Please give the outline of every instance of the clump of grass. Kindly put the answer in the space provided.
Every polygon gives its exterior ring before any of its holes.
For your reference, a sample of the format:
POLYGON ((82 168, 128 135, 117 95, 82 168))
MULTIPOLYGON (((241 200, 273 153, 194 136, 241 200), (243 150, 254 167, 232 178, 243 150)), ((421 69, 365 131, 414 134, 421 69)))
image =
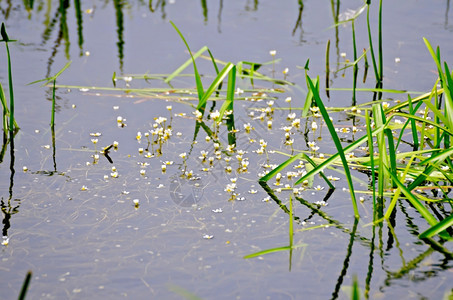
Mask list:
POLYGON ((15 120, 14 115, 14 98, 13 85, 12 74, 11 59, 8 42, 14 42, 17 40, 12 40, 8 37, 4 23, 2 23, 0 32, 2 39, 0 42, 4 42, 6 49, 7 53, 8 71, 9 91, 10 103, 8 110, 7 103, 3 88, 0 83, 0 99, 2 103, 3 111, 3 120, 4 132, 8 131, 12 133, 18 130, 19 128, 15 120), (9 115, 9 124, 7 119, 9 115))
MULTIPOLYGON (((380 222, 390 218, 398 199, 404 198, 415 208, 431 227, 418 236, 423 239, 429 239, 436 235, 445 240, 451 240, 451 236, 446 230, 453 225, 453 218, 447 210, 446 216, 441 216, 436 212, 431 212, 423 203, 434 201, 415 191, 429 184, 441 190, 443 194, 443 200, 435 201, 448 203, 450 198, 442 186, 443 181, 446 188, 450 188, 453 183, 453 164, 450 157, 453 153, 450 141, 453 135, 453 82, 451 73, 447 63, 442 64, 439 47, 435 52, 427 39, 423 39, 437 66, 441 88, 437 88, 438 80, 431 91, 413 99, 408 95, 408 100, 392 106, 384 101, 374 101, 361 106, 365 110, 365 114, 355 114, 355 116, 365 119, 367 134, 348 145, 343 147, 334 129, 328 113, 319 95, 318 79, 314 80, 307 76, 307 80, 311 97, 307 101, 314 102, 321 113, 338 152, 324 160, 294 183, 299 184, 332 165, 342 165, 346 176, 353 205, 355 218, 359 217, 356 203, 352 178, 350 174, 351 161, 346 160, 345 155, 367 142, 369 146, 369 157, 354 158, 354 166, 370 174, 373 194, 375 215, 375 222, 380 222), (376 211, 385 207, 384 197, 389 188, 394 190, 394 195, 384 215, 376 211), (407 151, 405 144, 411 144, 403 140, 404 135, 412 138, 412 151, 407 151), (441 108, 439 97, 443 94, 445 99, 441 108), (419 109, 423 109, 423 116, 417 116, 419 109), (397 118, 402 118, 406 121, 398 121, 397 118), (377 147, 372 146, 376 141, 377 147), (425 157, 428 153, 429 158, 425 157), (377 182, 377 191, 375 186, 377 182)), ((266 182, 280 172, 294 161, 305 157, 300 152, 294 155, 259 180, 266 182)), ((370 90, 374 93, 386 91, 378 88, 370 90)))

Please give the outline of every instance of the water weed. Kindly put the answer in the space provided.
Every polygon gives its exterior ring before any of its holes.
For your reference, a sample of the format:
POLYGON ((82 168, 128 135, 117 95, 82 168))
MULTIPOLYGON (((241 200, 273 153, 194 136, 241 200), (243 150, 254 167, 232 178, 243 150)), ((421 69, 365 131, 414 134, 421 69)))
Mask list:
POLYGON ((17 131, 19 128, 15 120, 14 113, 15 109, 14 102, 13 81, 12 76, 11 57, 9 47, 9 42, 14 42, 17 40, 12 40, 8 37, 4 23, 2 22, 0 33, 1 33, 2 40, 0 42, 4 42, 6 47, 7 55, 8 72, 9 92, 10 103, 9 104, 9 110, 7 107, 6 102, 6 98, 3 91, 3 88, 0 83, 0 99, 2 103, 3 111, 3 124, 5 133, 8 129, 12 133, 13 131, 17 131), (6 122, 6 119, 9 115, 9 122, 6 122), (7 128, 4 124, 8 124, 7 128))

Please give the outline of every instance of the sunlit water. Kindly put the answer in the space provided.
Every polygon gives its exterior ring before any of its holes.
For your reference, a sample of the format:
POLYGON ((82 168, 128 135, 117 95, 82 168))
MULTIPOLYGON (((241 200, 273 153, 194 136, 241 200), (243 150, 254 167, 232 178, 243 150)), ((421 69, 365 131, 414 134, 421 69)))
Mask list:
MULTIPOLYGON (((301 202, 294 200, 295 231, 294 244, 303 245, 293 252, 283 251, 245 260, 243 256, 259 251, 288 245, 288 192, 277 190, 273 200, 258 183, 263 163, 280 164, 287 156, 277 153, 259 154, 260 140, 267 141, 267 151, 291 152, 281 128, 290 125, 287 97, 292 97, 291 106, 298 115, 305 99, 304 64, 310 58, 310 76, 324 79, 326 42, 331 39, 331 87, 352 87, 351 70, 337 72, 346 58, 352 60, 352 38, 350 24, 334 30, 331 4, 327 1, 304 2, 302 7, 295 1, 209 1, 206 7, 196 1, 170 1, 150 11, 148 4, 131 3, 115 9, 116 1, 82 3, 82 22, 78 24, 73 3, 66 9, 67 39, 60 32, 62 18, 56 1, 48 10, 47 3, 38 2, 30 13, 20 3, 0 5, 9 36, 19 42, 9 44, 12 52, 17 121, 21 128, 14 140, 15 151, 11 155, 9 143, 0 166, 3 228, 9 244, 1 247, 0 280, 1 299, 16 299, 27 270, 34 272, 28 294, 30 299, 100 299, 104 298, 161 299, 178 299, 194 295, 207 299, 305 299, 348 298, 353 276, 357 276, 360 287, 370 299, 413 298, 441 299, 452 288, 451 256, 431 249, 416 237, 429 226, 405 201, 398 205, 394 226, 396 240, 385 223, 380 227, 363 226, 372 221, 372 200, 365 194, 359 207, 361 219, 355 228, 352 207, 342 172, 329 171, 327 175, 339 177, 336 191, 327 199, 327 185, 317 177, 313 186, 321 185, 320 191, 310 188, 300 194, 301 202), (267 93, 274 98, 274 113, 260 121, 258 109, 269 107, 268 102, 235 101, 236 150, 248 151, 242 157, 250 163, 240 173, 237 152, 231 153, 231 161, 215 158, 213 142, 205 140, 206 134, 201 128, 194 145, 195 118, 192 107, 183 103, 95 89, 61 88, 57 89, 56 144, 53 148, 50 127, 51 89, 27 83, 56 74, 70 59, 73 63, 58 79, 58 84, 92 87, 112 87, 112 74, 171 73, 189 57, 181 40, 170 24, 170 20, 177 24, 194 52, 206 44, 221 61, 272 62, 271 50, 277 50, 276 62, 262 67, 260 72, 283 79, 283 69, 290 68, 286 79, 298 85, 288 87, 285 94, 267 93), (144 134, 151 131, 157 117, 166 117, 165 127, 171 123, 172 135, 162 147, 162 156, 157 155, 158 144, 148 150, 156 156, 147 159, 147 139, 144 134), (116 141, 119 148, 110 150, 111 163, 101 154, 95 162, 92 155, 116 141), (237 177, 234 201, 226 188, 237 177), (209 152, 213 165, 200 159, 201 151, 209 152), (181 176, 183 170, 193 171, 192 180, 181 176), (312 226, 328 224, 333 226, 303 231, 312 226), (328 206, 308 204, 326 199, 328 206), (244 123, 255 127, 249 134, 245 132, 244 123), (118 126, 118 116, 126 119, 124 127, 118 126), (163 174, 162 166, 166 161, 172 162, 163 174), (141 141, 136 140, 138 131, 142 133, 141 141), (266 123, 272 118, 272 129, 266 123)), ((443 60, 453 60, 452 27, 449 22, 448 1, 408 1, 404 3, 384 3, 384 87, 425 92, 431 89, 436 78, 435 67, 422 41, 423 35, 441 48, 443 60)), ((308 150, 307 142, 316 142, 320 152, 335 153, 326 129, 307 130, 316 119, 302 120, 300 129, 293 130, 294 149, 308 150)), ((331 92, 330 100, 323 94, 327 106, 350 106, 350 92, 331 92)), ((133 79, 129 82, 117 80, 118 87, 167 87, 162 82, 133 79)), ((369 47, 362 15, 356 22, 358 49, 369 47)), ((199 66, 207 87, 214 73, 211 62, 200 60, 199 66)), ((171 82, 175 88, 196 88, 193 78, 179 78, 171 82)), ((2 47, 0 79, 7 93, 6 53, 2 47)), ((337 127, 352 128, 352 122, 345 113, 334 114, 337 127)), ((357 190, 366 190, 369 177, 355 172, 357 190)), ((358 8, 362 1, 341 1, 340 12, 358 8)), ((228 144, 226 126, 221 126, 219 135, 224 147, 228 144)), ((261 80, 254 88, 279 88, 261 80)), ((237 86, 243 89, 250 88, 250 82, 242 79, 237 86)), ((377 7, 373 7, 371 22, 377 25, 377 7)), ((339 135, 346 141, 356 137, 350 132, 339 135)), ((358 95, 358 102, 371 101, 370 97, 358 95)), ((268 185, 278 189, 273 179, 268 185)))

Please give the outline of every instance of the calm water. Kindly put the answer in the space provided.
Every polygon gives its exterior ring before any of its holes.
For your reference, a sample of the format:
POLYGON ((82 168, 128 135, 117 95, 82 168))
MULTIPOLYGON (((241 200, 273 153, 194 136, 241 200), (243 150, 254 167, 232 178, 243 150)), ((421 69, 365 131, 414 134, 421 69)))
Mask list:
MULTIPOLYGON (((236 152, 230 162, 215 159, 213 168, 206 172, 210 162, 201 163, 201 150, 214 157, 214 146, 202 129, 193 145, 195 122, 190 105, 141 95, 91 89, 61 88, 57 90, 57 107, 54 148, 49 127, 51 105, 49 88, 26 84, 55 74, 71 59, 73 64, 58 78, 58 85, 112 87, 112 74, 169 74, 189 58, 183 43, 168 21, 176 22, 194 52, 206 45, 217 59, 228 61, 271 62, 270 50, 276 50, 275 77, 283 78, 282 70, 289 67, 288 80, 295 83, 283 94, 268 94, 276 97, 274 108, 289 108, 284 98, 292 96, 292 108, 301 107, 306 97, 303 65, 310 58, 310 75, 324 78, 326 42, 331 39, 331 87, 352 87, 351 70, 338 71, 345 58, 352 59, 352 38, 350 24, 334 30, 331 1, 319 1, 265 1, 176 1, 152 1, 153 12, 144 0, 120 5, 118 1, 82 1, 82 18, 77 18, 73 2, 59 12, 59 2, 35 1, 33 10, 27 11, 22 2, 0 2, 1 14, 9 36, 19 42, 10 44, 13 66, 17 120, 21 128, 14 141, 15 150, 11 155, 9 143, 0 166, 0 183, 3 231, 9 238, 9 245, 0 247, 0 299, 16 299, 27 270, 33 271, 28 299, 151 299, 183 299, 194 295, 206 299, 347 299, 354 275, 369 299, 440 299, 452 289, 451 255, 434 250, 416 237, 429 226, 406 201, 398 205, 392 235, 386 223, 379 227, 363 226, 372 221, 372 199, 365 195, 360 208, 361 220, 355 227, 349 193, 342 190, 346 185, 343 174, 333 171, 327 174, 340 177, 335 192, 329 196, 323 182, 315 178, 315 185, 324 185, 321 191, 310 189, 301 193, 301 200, 294 203, 295 229, 294 243, 304 245, 290 254, 284 251, 245 260, 243 256, 262 250, 288 245, 288 213, 273 200, 265 201, 268 195, 257 181, 268 158, 255 153, 261 138, 268 142, 268 149, 291 153, 291 148, 283 144, 288 111, 274 110, 272 130, 265 123, 248 116, 252 110, 267 107, 266 102, 235 101, 235 114, 237 150, 249 151, 243 156, 250 162, 246 172, 238 172, 236 152), (145 133, 150 131, 157 117, 171 118, 172 136, 162 147, 163 155, 147 159, 138 149, 147 147, 145 133), (96 164, 91 155, 114 142, 118 141, 118 149, 109 151, 113 164, 101 156, 96 164), (229 201, 230 195, 224 189, 236 177, 239 200, 229 201), (193 170, 195 181, 179 177, 183 169, 193 170), (249 135, 244 132, 243 125, 249 123, 255 128, 249 135), (173 161, 165 173, 160 172, 164 161, 173 161), (321 207, 310 204, 323 199, 330 205, 321 207), (304 231, 308 227, 327 224, 334 226, 304 231), (118 127, 117 116, 125 118, 125 127, 118 127), (113 165, 118 173, 117 179, 111 176, 113 165), (67 25, 67 36, 61 30, 61 24, 67 25), (140 143, 136 137, 139 131, 143 134, 140 143), (139 199, 139 208, 134 207, 134 199, 139 199), (89 135, 98 132, 103 134, 97 138, 89 135)), ((448 1, 413 1, 384 2, 384 87, 424 92, 431 89, 437 77, 434 64, 421 38, 426 36, 433 45, 440 45, 443 60, 451 63, 453 58, 451 14, 448 1)), ((307 150, 306 141, 316 141, 323 152, 333 153, 330 138, 320 133, 304 135, 302 128, 295 137, 294 148, 307 150)), ((167 87, 161 81, 133 79, 129 82, 117 80, 118 87, 167 87)), ((327 106, 349 106, 352 96, 346 92, 332 92, 327 106)), ((358 49, 368 46, 364 14, 356 22, 358 49)), ((212 63, 200 59, 199 66, 207 85, 213 74, 212 63)), ((6 90, 7 84, 6 53, 2 44, 0 80, 6 90)), ((195 88, 193 78, 181 77, 171 82, 175 88, 195 88)), ((362 1, 341 1, 340 12, 361 7, 362 1)), ((356 172, 358 190, 366 190, 367 176, 356 172)), ((334 114, 338 126, 352 126, 345 114, 334 114)), ((269 163, 280 164, 287 156, 270 152, 269 163)), ((276 199, 288 206, 288 193, 276 191, 276 199)), ((273 67, 270 63, 259 70, 271 77, 273 67)), ((271 83, 257 82, 255 88, 274 88, 271 83)), ((238 81, 240 89, 250 88, 249 81, 238 81)), ((221 140, 227 144, 227 131, 221 127, 221 140)), ((373 6, 372 22, 377 25, 377 8, 373 6)), ((359 94, 358 102, 368 102, 370 98, 359 94)), ((344 140, 353 139, 352 134, 344 134, 344 140)))

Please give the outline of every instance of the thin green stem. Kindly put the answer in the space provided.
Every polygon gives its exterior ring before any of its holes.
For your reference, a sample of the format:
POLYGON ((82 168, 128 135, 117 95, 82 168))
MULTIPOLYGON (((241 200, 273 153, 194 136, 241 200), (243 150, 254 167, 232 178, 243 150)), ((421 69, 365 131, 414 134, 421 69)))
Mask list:
POLYGON ((52 104, 51 121, 51 127, 54 128, 55 120, 55 101, 56 103, 55 95, 55 91, 56 77, 53 81, 53 89, 52 100, 52 104))
POLYGON ((375 73, 376 81, 379 81, 380 76, 379 75, 375 57, 372 39, 370 23, 369 15, 370 9, 370 4, 368 4, 367 7, 367 21, 368 35, 370 47, 370 51, 373 65, 374 73, 375 73))
POLYGON ((9 131, 12 132, 14 131, 14 97, 13 88, 12 75, 12 71, 10 53, 9 48, 7 40, 5 43, 7 52, 8 64, 8 72, 9 84, 10 102, 10 106, 9 110, 10 114, 9 131))

